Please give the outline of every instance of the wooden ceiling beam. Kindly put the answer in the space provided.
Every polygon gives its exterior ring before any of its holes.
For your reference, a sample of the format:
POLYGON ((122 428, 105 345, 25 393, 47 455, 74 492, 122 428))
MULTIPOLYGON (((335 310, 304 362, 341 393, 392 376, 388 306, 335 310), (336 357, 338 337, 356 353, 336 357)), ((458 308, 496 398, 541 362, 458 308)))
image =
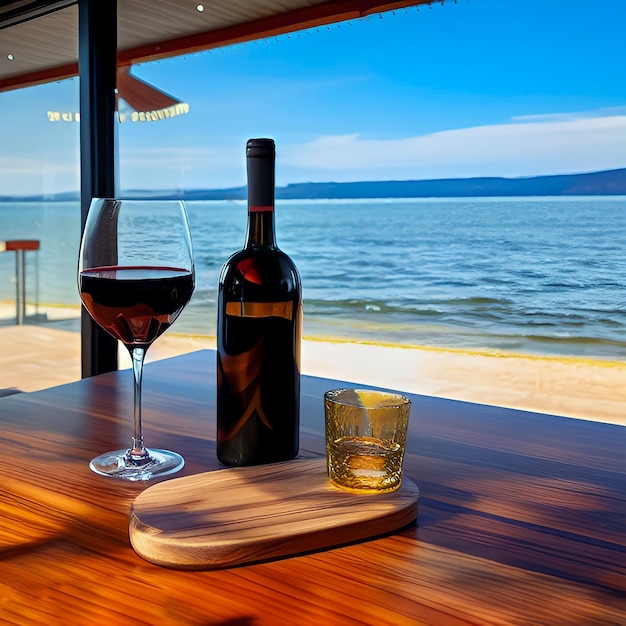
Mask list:
MULTIPOLYGON (((331 0, 331 1, 232 26, 118 51, 118 65, 129 65, 162 59, 280 35, 339 22, 365 17, 369 15, 426 4, 432 4, 434 0, 331 0)), ((42 84, 48 82, 70 78, 78 74, 78 62, 31 73, 13 76, 0 81, 0 92, 42 84)))

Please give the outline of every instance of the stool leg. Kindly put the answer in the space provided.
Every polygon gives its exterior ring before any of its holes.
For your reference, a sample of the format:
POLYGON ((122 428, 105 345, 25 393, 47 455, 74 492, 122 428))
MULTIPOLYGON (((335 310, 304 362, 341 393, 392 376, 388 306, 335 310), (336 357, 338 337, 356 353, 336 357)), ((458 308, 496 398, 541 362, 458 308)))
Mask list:
POLYGON ((24 323, 25 313, 25 257, 23 250, 16 250, 16 320, 18 325, 22 325, 24 323))

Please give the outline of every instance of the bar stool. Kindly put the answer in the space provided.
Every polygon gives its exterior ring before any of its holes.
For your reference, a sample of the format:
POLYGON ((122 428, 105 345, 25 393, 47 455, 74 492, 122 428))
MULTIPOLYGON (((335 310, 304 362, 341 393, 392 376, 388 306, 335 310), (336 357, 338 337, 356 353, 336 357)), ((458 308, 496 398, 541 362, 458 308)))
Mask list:
POLYGON ((38 251, 40 247, 40 240, 11 240, 9 241, 0 241, 0 252, 4 252, 15 251, 16 302, 16 323, 20 325, 24 324, 26 305, 25 251, 38 251))

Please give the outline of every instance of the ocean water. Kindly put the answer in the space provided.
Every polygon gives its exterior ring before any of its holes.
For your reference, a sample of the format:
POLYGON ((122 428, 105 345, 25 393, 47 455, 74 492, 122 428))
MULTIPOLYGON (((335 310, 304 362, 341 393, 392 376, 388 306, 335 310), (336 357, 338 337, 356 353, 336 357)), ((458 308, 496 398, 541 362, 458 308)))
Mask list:
MULTIPOLYGON (((573 197, 567 198, 517 198, 320 200, 278 201, 275 214, 278 245, 294 259, 303 279, 305 336, 354 339, 399 344, 607 358, 626 360, 626 197, 573 197)), ((28 253, 28 301, 38 301, 41 312, 50 304, 79 304, 76 276, 80 223, 78 203, 0 203, 0 239, 33 238, 42 240, 39 254, 28 253)), ((187 202, 195 253, 197 284, 194 298, 174 327, 172 332, 215 335, 217 280, 224 260, 243 245, 246 225, 245 202, 187 202)), ((13 253, 0 254, 0 301, 11 302, 15 296, 13 253)))

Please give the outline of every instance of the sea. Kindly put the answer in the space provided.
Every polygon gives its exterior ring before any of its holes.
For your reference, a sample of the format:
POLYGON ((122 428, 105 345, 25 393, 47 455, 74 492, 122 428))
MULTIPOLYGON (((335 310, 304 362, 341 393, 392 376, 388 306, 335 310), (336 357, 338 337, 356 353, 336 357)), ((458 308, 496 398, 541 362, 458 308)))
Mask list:
MULTIPOLYGON (((302 276, 304 305, 304 336, 313 338, 363 341, 394 345, 443 347, 462 350, 568 356, 626 361, 626 196, 583 197, 313 200, 280 200, 276 206, 277 243, 295 262, 302 276)), ((40 322, 54 306, 65 305, 79 309, 76 275, 80 233, 80 210, 78 202, 0 202, 0 239, 39 239, 40 251, 27 253, 27 301, 36 305, 40 322)), ((243 245, 246 228, 246 204, 242 201, 191 201, 186 203, 194 247, 197 287, 191 302, 170 332, 201 336, 215 336, 217 287, 220 270, 226 259, 243 245)), ((15 254, 0 254, 0 299, 9 315, 15 299, 15 254)))

